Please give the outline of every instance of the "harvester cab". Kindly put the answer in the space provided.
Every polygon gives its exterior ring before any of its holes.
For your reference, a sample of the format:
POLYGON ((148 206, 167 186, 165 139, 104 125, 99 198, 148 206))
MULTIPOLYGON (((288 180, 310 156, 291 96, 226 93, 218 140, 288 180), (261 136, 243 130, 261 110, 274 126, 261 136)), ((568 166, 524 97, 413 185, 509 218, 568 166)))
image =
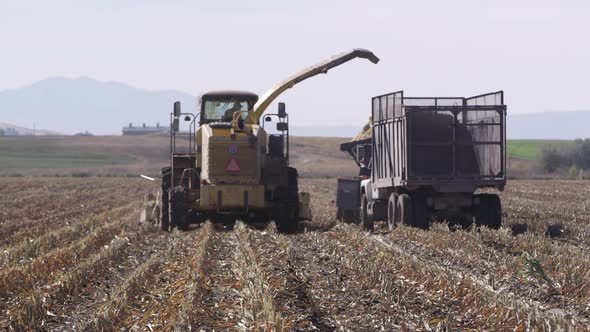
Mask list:
POLYGON ((376 64, 380 60, 368 50, 356 49, 338 55, 308 68, 290 77, 269 90, 260 98, 254 93, 242 91, 214 91, 203 94, 200 100, 200 110, 198 114, 182 113, 179 102, 174 104, 174 109, 170 116, 171 126, 170 143, 171 165, 162 169, 161 210, 159 224, 165 231, 175 227, 182 229, 190 224, 210 220, 214 223, 231 227, 237 219, 247 222, 267 222, 273 219, 282 233, 296 231, 300 220, 311 220, 308 193, 298 191, 298 171, 289 165, 289 119, 284 103, 279 103, 277 113, 263 115, 270 104, 283 92, 296 84, 355 58, 365 58, 376 64), (268 134, 266 125, 274 116, 277 134, 268 134), (189 127, 185 131, 180 127, 189 127))

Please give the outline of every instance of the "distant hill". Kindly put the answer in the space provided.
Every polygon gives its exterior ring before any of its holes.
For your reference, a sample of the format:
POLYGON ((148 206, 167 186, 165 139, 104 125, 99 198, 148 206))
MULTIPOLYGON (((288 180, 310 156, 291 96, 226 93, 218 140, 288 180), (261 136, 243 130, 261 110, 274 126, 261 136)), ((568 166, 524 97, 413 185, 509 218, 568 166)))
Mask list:
MULTIPOLYGON (((136 176, 143 174, 153 176, 157 175, 160 169, 169 163, 169 139, 166 135, 142 136, 54 136, 39 137, 27 136, 4 137, 0 139, 0 176, 13 175, 89 175, 136 176)), ((358 168, 348 154, 339 150, 339 144, 350 140, 346 138, 314 137, 299 137, 295 136, 290 139, 291 165, 297 168, 302 177, 320 177, 353 176, 358 174, 358 168)), ((567 149, 574 145, 573 141, 545 140, 509 140, 507 148, 508 158, 508 174, 512 177, 535 177, 542 171, 538 165, 538 160, 544 147, 567 149)))
MULTIPOLYGON (((590 111, 563 111, 561 112, 546 112, 523 114, 512 114, 508 113, 507 122, 507 139, 548 140, 573 140, 577 138, 590 138, 590 111)), ((332 126, 334 125, 301 126, 295 125, 291 126, 292 135, 301 136, 334 137, 353 137, 359 133, 364 124, 359 123, 358 126, 350 125, 332 126)), ((532 145, 537 145, 543 142, 536 142, 532 145)))
POLYGON ((15 132, 19 135, 24 135, 28 136, 32 135, 37 136, 48 136, 63 135, 63 134, 53 131, 46 130, 40 129, 34 129, 21 127, 10 124, 0 122, 0 130, 5 131, 10 131, 15 132))
POLYGON ((357 126, 352 125, 332 126, 302 126, 294 125, 290 126, 290 134, 295 136, 316 137, 355 137, 362 128, 362 123, 357 126))
MULTIPOLYGON (((27 136, 4 137, 0 139, 0 176, 13 175, 95 175, 138 176, 144 174, 156 176, 161 168, 169 164, 169 137, 162 135, 146 136, 57 136, 37 137, 27 136)), ((292 137, 290 141, 290 164, 298 169, 300 175, 304 177, 318 177, 351 176, 358 174, 358 168, 348 154, 339 150, 339 144, 348 140, 343 138, 292 137)), ((178 140, 176 146, 186 146, 186 142, 178 140)))
POLYGON ((547 139, 570 140, 578 138, 590 138, 590 111, 565 111, 561 112, 548 112, 524 114, 508 114, 507 123, 507 135, 509 139, 547 139))
MULTIPOLYGON (((0 91, 0 122, 8 123, 21 128, 42 128, 46 131, 68 135, 88 131, 96 135, 120 135, 122 127, 132 123, 138 126, 144 123, 154 126, 158 121, 161 125, 168 125, 168 115, 174 101, 182 101, 184 110, 196 109, 197 105, 197 97, 189 94, 173 90, 159 91, 150 91, 115 82, 104 82, 85 77, 75 78, 52 77, 18 89, 0 91)), ((508 139, 556 139, 569 140, 577 138, 590 137, 590 111, 552 112, 521 114, 512 114, 509 109, 507 132, 508 139)), ((334 137, 353 137, 360 131, 364 123, 355 124, 338 124, 303 126, 293 123, 291 127, 291 134, 297 136, 334 137)), ((361 110, 369 115, 369 109, 361 110)))
POLYGON ((184 110, 195 109, 197 104, 197 97, 178 91, 150 91, 115 82, 102 82, 87 77, 75 78, 52 77, 18 89, 7 90, 0 92, 0 122, 8 123, 25 128, 35 127, 66 134, 74 134, 79 132, 88 131, 97 135, 120 135, 122 127, 132 122, 137 125, 144 123, 152 125, 158 122, 166 126, 169 121, 168 115, 174 101, 182 101, 184 110))
MULTIPOLYGON (((590 111, 563 111, 561 112, 546 112, 523 114, 512 114, 508 113, 507 122, 507 139, 546 140, 572 140, 578 138, 590 138, 590 111)), ((360 124, 357 126, 350 125, 332 126, 333 125, 301 126, 295 125, 291 126, 292 135, 301 136, 334 137, 353 137, 358 134, 364 124, 360 124)))

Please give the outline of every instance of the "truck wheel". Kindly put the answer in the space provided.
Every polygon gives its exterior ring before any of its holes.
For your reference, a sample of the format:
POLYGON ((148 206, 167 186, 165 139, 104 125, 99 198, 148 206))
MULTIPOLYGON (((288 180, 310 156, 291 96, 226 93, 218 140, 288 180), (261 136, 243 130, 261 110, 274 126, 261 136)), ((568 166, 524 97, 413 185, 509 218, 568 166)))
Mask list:
POLYGON ((374 222, 372 218, 368 214, 367 207, 368 203, 368 199, 366 195, 366 194, 363 193, 361 197, 360 217, 360 221, 361 229, 371 231, 374 229, 374 222))
POLYGON ((502 213, 501 202, 499 196, 495 194, 478 194, 474 197, 479 199, 479 205, 475 206, 474 213, 477 226, 485 225, 493 229, 499 229, 501 225, 502 221, 502 213))
POLYGON ((413 211, 414 219, 413 224, 414 226, 425 230, 429 228, 428 211, 425 198, 419 195, 418 195, 412 199, 413 203, 413 211))
POLYGON ((388 203, 387 218, 387 224, 390 231, 392 231, 395 226, 395 222, 396 222, 395 218, 397 201, 399 196, 397 193, 394 192, 390 194, 388 203))
POLYGON ((181 230, 185 230, 188 229, 188 224, 186 218, 185 198, 184 191, 179 188, 172 188, 169 192, 169 229, 176 227, 181 230))
POLYGON ((161 203, 160 201, 161 206, 160 219, 158 225, 162 230, 169 231, 169 196, 168 192, 171 185, 171 168, 169 167, 162 168, 160 173, 162 178, 161 187, 162 192, 160 197, 161 203))
POLYGON ((396 208, 396 216, 395 221, 403 224, 409 226, 413 226, 413 221, 412 201, 409 195, 405 194, 401 194, 398 198, 396 208))

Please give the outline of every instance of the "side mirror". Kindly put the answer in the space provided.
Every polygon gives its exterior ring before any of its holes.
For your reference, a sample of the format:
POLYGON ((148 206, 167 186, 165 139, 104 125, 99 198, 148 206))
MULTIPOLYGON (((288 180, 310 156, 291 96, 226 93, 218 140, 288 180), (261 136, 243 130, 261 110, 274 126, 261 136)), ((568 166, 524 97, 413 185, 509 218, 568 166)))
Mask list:
POLYGON ((265 117, 265 119, 266 122, 271 122, 272 120, 273 119, 269 116, 265 117))
POLYGON ((282 103, 282 102, 278 104, 278 117, 281 118, 285 118, 287 114, 286 112, 285 103, 282 103))
POLYGON ((277 130, 280 131, 287 131, 288 129, 288 123, 286 122, 281 122, 277 123, 277 130))
POLYGON ((174 132, 178 132, 179 128, 179 120, 178 118, 174 118, 172 124, 172 128, 170 129, 174 132))
POLYGON ((174 117, 179 117, 181 113, 181 103, 179 101, 177 101, 175 102, 174 103, 173 113, 174 111, 174 117))

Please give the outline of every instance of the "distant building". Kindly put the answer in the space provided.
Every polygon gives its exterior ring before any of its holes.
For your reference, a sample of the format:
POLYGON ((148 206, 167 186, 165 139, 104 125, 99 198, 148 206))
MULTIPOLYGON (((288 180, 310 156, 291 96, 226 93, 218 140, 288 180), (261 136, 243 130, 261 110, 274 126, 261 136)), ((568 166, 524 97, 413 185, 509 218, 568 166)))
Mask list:
POLYGON ((74 136, 95 136, 87 130, 83 132, 76 133, 74 136))
POLYGON ((169 127, 160 126, 158 122, 155 127, 147 126, 144 122, 141 127, 134 127, 132 123, 129 123, 129 126, 122 128, 122 135, 139 135, 160 134, 164 134, 169 132, 169 127))

